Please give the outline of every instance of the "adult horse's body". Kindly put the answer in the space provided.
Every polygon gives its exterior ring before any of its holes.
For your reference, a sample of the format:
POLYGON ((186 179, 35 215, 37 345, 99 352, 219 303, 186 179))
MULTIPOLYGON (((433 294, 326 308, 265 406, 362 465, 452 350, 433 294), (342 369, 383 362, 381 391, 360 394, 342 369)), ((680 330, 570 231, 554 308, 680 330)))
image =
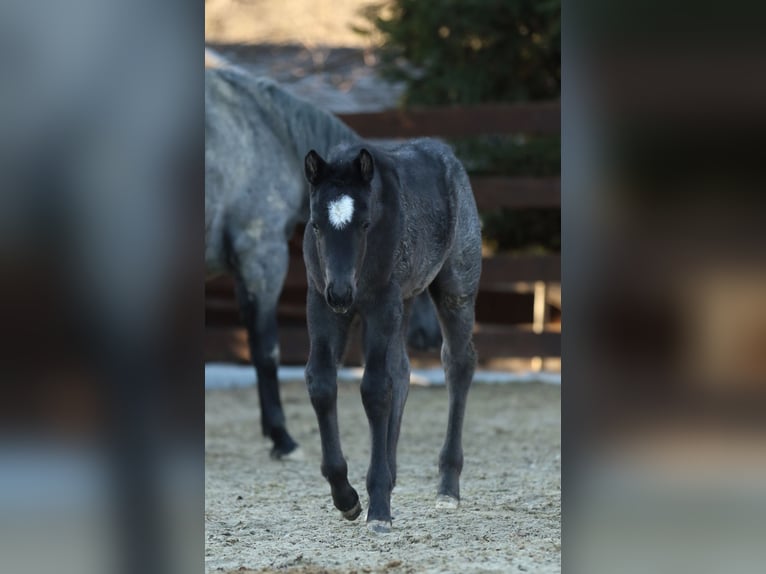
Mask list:
MULTIPOLYGON (((324 153, 339 143, 360 141, 359 137, 334 116, 290 94, 271 80, 255 77, 224 62, 221 58, 206 50, 205 91, 205 162, 205 260, 209 275, 227 272, 235 276, 240 312, 247 329, 252 360, 257 372, 263 434, 273 440, 272 456, 280 458, 293 452, 298 447, 287 431, 276 378, 279 359, 276 308, 288 266, 288 242, 296 223, 306 221, 309 212, 308 187, 301 173, 304 155, 313 147, 324 153)), ((432 345, 434 336, 429 320, 432 313, 427 307, 412 338, 424 346, 432 345)))
POLYGON ((391 522, 390 495, 396 480, 396 448, 409 382, 409 362, 405 346, 405 336, 413 298, 428 288, 436 306, 444 338, 442 353, 450 399, 447 435, 439 460, 440 478, 437 501, 439 507, 456 507, 459 500, 459 478, 463 462, 461 435, 466 399, 476 362, 472 339, 475 300, 481 268, 481 234, 476 205, 466 173, 449 148, 438 141, 424 139, 380 150, 360 145, 334 147, 327 162, 313 149, 305 158, 305 174, 311 185, 311 225, 304 236, 304 257, 310 284, 307 304, 311 350, 306 376, 309 393, 318 419, 322 446, 322 472, 329 482, 335 506, 351 521, 362 512, 358 496, 347 480, 347 466, 340 445, 336 413, 337 361, 345 346, 349 324, 358 313, 364 324, 365 370, 360 390, 370 427, 373 451, 366 481, 369 497, 368 526, 377 531, 388 531, 391 522))
POLYGON ((276 308, 288 267, 288 241, 296 223, 307 218, 308 210, 307 188, 300 171, 303 156, 313 146, 325 150, 342 141, 357 141, 357 135, 329 114, 289 94, 270 80, 255 77, 232 67, 205 70, 206 175, 205 180, 205 261, 209 273, 231 272, 235 277, 240 312, 247 329, 252 360, 257 371, 263 435, 271 437, 274 444, 273 455, 278 458, 292 453, 297 446, 287 431, 278 388, 277 369, 279 358, 276 308))

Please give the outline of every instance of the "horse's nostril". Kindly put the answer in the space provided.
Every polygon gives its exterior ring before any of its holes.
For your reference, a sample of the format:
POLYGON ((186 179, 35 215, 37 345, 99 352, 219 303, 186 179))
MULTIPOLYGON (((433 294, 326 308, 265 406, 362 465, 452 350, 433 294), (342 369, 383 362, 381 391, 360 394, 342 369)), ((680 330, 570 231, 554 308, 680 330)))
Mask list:
POLYGON ((354 288, 352 285, 344 284, 337 286, 333 283, 329 283, 325 292, 325 298, 328 304, 333 307, 349 307, 353 301, 354 295, 354 288))

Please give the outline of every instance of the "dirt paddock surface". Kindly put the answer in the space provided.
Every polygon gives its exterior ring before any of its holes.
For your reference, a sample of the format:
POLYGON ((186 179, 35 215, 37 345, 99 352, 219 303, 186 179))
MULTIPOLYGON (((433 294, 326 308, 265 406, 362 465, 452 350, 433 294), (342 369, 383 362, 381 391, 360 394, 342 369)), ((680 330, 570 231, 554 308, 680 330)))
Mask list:
MULTIPOLYGON (((456 511, 435 510, 434 501, 437 482, 437 459, 446 428, 447 390, 443 387, 411 387, 405 411, 398 453, 399 466, 397 484, 392 497, 393 529, 390 534, 374 534, 365 529, 364 513, 354 522, 345 521, 332 504, 328 485, 320 473, 320 446, 317 424, 303 381, 282 383, 283 396, 289 428, 303 449, 303 461, 276 462, 269 459, 269 442, 260 435, 259 406, 255 387, 206 391, 206 572, 279 572, 295 574, 408 573, 560 572, 560 386, 538 383, 490 385, 475 384, 470 393, 464 433, 465 462, 461 483, 462 506, 456 511)), ((369 457, 368 429, 357 383, 340 383, 338 405, 342 445, 348 462, 350 483, 356 488, 366 511, 365 475, 369 457)))

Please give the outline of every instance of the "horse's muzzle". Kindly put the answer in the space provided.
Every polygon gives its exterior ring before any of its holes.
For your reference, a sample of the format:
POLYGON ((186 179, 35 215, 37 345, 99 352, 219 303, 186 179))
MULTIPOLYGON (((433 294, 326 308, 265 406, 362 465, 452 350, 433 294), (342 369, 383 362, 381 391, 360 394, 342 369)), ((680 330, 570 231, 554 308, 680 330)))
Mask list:
POLYGON ((334 312, 339 314, 346 313, 353 303, 355 294, 355 290, 353 285, 345 283, 337 286, 335 283, 330 283, 327 287, 325 294, 325 297, 328 304, 334 312))

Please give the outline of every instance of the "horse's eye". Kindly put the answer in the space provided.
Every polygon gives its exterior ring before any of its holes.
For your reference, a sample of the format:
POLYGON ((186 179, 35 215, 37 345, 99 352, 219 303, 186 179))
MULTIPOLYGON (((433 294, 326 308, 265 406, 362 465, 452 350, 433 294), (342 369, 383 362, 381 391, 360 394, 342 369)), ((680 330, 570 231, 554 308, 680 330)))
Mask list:
POLYGON ((362 224, 362 228, 363 230, 367 230, 370 226, 370 222, 368 221, 364 221, 362 224))
POLYGON ((312 227, 314 231, 314 232, 318 233, 319 231, 319 225, 316 223, 312 223, 312 227))

